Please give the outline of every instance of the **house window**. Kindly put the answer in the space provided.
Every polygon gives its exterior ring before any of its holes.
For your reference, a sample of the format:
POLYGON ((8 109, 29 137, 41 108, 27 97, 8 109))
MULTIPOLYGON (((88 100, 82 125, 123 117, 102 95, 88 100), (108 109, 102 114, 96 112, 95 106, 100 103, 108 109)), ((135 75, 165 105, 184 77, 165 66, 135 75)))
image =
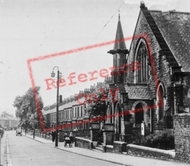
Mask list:
POLYGON ((67 114, 67 119, 69 119, 69 117, 68 112, 69 114, 68 110, 68 108, 66 112, 67 114))
POLYGON ((75 106, 73 109, 73 116, 75 119, 76 113, 75 112, 76 108, 75 106))
POLYGON ((77 107, 75 107, 75 117, 77 117, 77 107))
POLYGON ((79 106, 79 117, 82 117, 82 106, 79 106))
POLYGON ((78 117, 80 117, 80 106, 78 106, 78 117))
POLYGON ((66 110, 64 110, 64 120, 66 120, 66 110))
POLYGON ((70 117, 71 113, 70 109, 68 109, 69 120, 71 117, 71 115, 70 117))
POLYGON ((79 115, 79 106, 77 106, 77 115, 76 115, 78 119, 79 115))
POLYGON ((73 106, 72 111, 72 118, 74 118, 74 110, 75 108, 73 106))
POLYGON ((140 42, 140 43, 137 49, 136 60, 135 64, 139 64, 138 69, 136 66, 136 72, 135 70, 136 78, 135 76, 136 82, 137 83, 147 83, 147 82, 149 79, 150 74, 149 71, 150 73, 150 68, 148 60, 148 52, 146 46, 144 42, 140 42))
POLYGON ((56 113, 53 113, 53 120, 55 123, 56 119, 56 113))
POLYGON ((72 120, 73 114, 73 108, 71 108, 70 111, 70 117, 72 120))

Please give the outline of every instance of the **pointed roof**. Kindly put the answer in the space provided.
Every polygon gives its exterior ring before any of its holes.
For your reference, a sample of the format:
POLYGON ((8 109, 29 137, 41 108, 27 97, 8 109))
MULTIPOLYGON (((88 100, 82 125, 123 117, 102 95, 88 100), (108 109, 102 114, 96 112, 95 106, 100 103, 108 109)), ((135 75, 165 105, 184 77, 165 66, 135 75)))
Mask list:
POLYGON ((129 52, 127 48, 126 49, 124 34, 123 36, 123 32, 120 19, 120 13, 118 16, 118 23, 117 27, 115 40, 114 45, 114 46, 113 50, 110 50, 106 53, 109 53, 113 55, 117 53, 128 54, 129 52))
POLYGON ((120 13, 118 16, 118 23, 116 33, 115 42, 113 50, 114 48, 114 50, 121 49, 126 49, 126 47, 124 37, 122 28, 120 18, 120 13))

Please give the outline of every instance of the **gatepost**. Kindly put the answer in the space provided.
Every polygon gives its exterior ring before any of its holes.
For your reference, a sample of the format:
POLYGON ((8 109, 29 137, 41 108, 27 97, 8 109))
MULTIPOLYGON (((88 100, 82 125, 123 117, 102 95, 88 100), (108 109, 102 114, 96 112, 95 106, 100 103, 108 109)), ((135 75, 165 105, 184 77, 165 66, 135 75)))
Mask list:
POLYGON ((94 147, 97 146, 98 140, 98 132, 100 129, 100 123, 90 123, 90 137, 93 144, 92 146, 94 147))
POLYGON ((103 131, 103 152, 106 152, 106 145, 113 145, 113 142, 114 138, 113 140, 114 136, 114 124, 110 124, 106 123, 108 124, 104 124, 102 131, 103 131))

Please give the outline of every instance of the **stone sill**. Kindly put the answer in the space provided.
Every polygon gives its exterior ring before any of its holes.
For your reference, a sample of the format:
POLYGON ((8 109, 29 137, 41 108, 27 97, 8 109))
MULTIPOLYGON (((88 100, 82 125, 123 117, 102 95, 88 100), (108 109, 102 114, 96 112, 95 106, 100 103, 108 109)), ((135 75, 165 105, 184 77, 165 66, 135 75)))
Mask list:
POLYGON ((113 145, 107 145, 105 146, 111 149, 113 149, 113 145))
POLYGON ((174 117, 183 116, 188 116, 189 118, 190 114, 190 113, 178 113, 180 114, 175 114, 174 117))
POLYGON ((74 137, 79 140, 80 140, 91 143, 92 141, 91 140, 79 137, 74 137))
POLYGON ((116 141, 113 142, 116 144, 121 144, 119 145, 128 144, 126 142, 116 141))

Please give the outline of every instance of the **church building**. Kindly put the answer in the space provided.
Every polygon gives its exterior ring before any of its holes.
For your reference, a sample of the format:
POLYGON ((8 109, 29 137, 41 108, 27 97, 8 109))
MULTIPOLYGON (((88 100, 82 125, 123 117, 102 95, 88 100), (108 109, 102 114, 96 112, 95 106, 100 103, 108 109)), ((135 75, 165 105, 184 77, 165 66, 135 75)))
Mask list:
POLYGON ((190 65, 190 13, 186 13, 174 11, 170 11, 164 12, 160 11, 150 10, 146 7, 144 3, 140 4, 140 11, 130 46, 127 50, 125 43, 125 37, 122 29, 120 17, 119 15, 115 41, 113 49, 107 52, 113 56, 113 63, 114 69, 111 77, 106 79, 110 89, 118 89, 117 98, 115 102, 108 102, 107 115, 113 115, 105 121, 108 124, 113 124, 114 132, 114 140, 123 141, 128 141, 132 133, 145 135, 162 130, 172 131, 173 127, 173 115, 186 112, 190 112, 190 95, 189 91, 190 83, 189 79, 190 65))

